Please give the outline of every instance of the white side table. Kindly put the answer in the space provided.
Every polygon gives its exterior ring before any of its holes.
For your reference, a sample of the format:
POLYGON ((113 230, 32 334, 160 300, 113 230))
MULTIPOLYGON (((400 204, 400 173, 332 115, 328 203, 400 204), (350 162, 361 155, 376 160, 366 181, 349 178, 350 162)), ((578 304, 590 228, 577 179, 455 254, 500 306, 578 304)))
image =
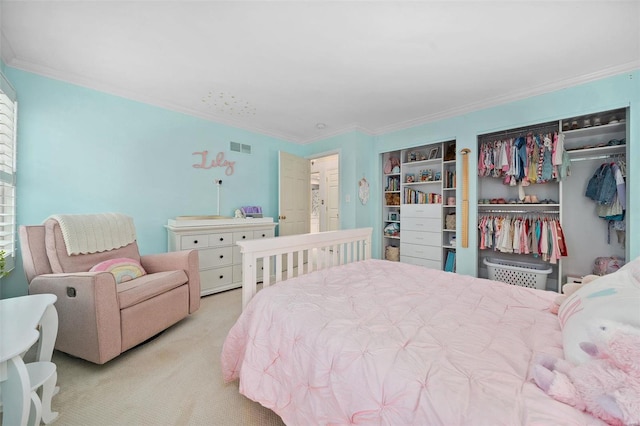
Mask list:
MULTIPOLYGON (((57 334, 58 324, 58 317, 54 304, 57 298, 54 294, 38 294, 0 300, 0 395, 2 399, 3 413, 3 424, 10 425, 26 425, 29 418, 32 387, 29 378, 29 372, 22 358, 25 352, 37 341, 38 345, 36 355, 38 362, 50 362, 57 334)), ((50 419, 52 413, 46 413, 50 419)), ((50 401, 46 402, 50 408, 50 401)))

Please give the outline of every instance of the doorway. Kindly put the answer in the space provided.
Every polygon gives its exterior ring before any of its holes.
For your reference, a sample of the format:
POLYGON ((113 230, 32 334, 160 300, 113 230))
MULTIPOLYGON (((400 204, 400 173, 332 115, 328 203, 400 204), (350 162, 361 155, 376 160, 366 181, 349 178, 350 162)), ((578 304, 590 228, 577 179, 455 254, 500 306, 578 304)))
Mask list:
POLYGON ((332 154, 321 157, 310 159, 310 198, 311 202, 310 215, 310 232, 312 233, 336 230, 340 229, 339 210, 340 193, 339 176, 339 154, 332 154))

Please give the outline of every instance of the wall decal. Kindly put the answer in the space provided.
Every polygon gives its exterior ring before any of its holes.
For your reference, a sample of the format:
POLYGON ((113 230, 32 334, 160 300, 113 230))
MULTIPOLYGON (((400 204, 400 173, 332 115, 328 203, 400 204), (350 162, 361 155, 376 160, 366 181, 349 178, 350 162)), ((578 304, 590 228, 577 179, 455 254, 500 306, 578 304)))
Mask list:
POLYGON ((209 169, 215 167, 225 167, 225 174, 230 177, 234 172, 235 161, 229 161, 225 160, 225 156, 224 152, 218 152, 215 158, 208 165, 207 155, 208 157, 208 151, 204 150, 206 151, 192 153, 192 155, 201 155, 201 162, 199 163, 193 164, 192 168, 196 168, 209 169))
POLYGON ((363 177, 359 182, 359 198, 362 204, 366 205, 369 198, 369 184, 365 177, 363 175, 363 177))

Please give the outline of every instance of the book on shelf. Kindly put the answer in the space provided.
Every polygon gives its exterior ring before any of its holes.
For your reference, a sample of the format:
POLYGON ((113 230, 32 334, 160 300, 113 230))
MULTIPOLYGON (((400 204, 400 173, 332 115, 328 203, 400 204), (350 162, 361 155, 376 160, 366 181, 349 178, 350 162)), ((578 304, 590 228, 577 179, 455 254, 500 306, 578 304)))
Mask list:
POLYGON ((399 191, 400 189, 400 180, 399 176, 389 176, 391 177, 387 177, 386 186, 385 192, 386 191, 399 191))
POLYGON ((444 181, 443 183, 445 188, 455 188, 456 186, 456 172, 450 170, 445 172, 444 177, 444 181))
POLYGON ((435 204, 442 203, 442 195, 437 193, 427 193, 420 191, 415 190, 411 188, 404 188, 404 199, 405 204, 435 204))
POLYGON ((445 271, 450 272, 455 272, 455 261, 456 253, 453 251, 448 251, 447 254, 445 266, 445 271))

